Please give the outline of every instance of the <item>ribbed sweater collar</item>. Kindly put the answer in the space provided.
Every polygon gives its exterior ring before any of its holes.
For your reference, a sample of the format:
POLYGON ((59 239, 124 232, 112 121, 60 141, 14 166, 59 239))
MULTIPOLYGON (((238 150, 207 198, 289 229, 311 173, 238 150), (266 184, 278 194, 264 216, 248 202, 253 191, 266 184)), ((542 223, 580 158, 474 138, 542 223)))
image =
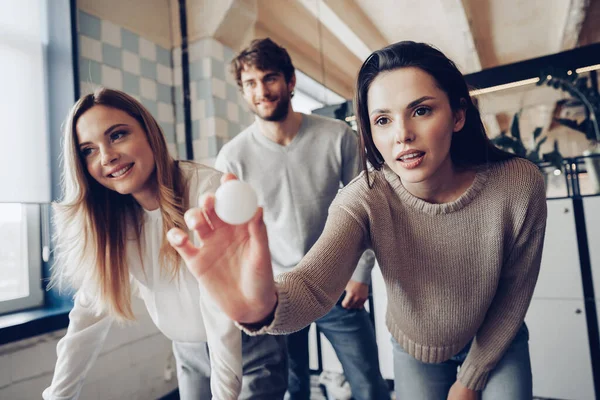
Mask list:
POLYGON ((386 180, 392 189, 404 203, 418 210, 428 214, 434 215, 451 213, 460 210, 469 204, 481 191, 484 187, 489 175, 489 168, 487 165, 479 166, 476 171, 475 179, 469 188, 457 199, 451 202, 438 204, 430 203, 411 194, 403 185, 399 176, 386 165, 381 169, 386 180))

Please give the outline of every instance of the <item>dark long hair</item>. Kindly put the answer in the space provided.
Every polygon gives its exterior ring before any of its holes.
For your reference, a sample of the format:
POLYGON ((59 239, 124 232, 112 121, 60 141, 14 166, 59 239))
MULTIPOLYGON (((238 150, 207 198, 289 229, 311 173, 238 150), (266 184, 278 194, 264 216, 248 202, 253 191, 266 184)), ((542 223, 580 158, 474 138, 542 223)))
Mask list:
POLYGON ((479 111, 471 99, 466 81, 454 63, 441 52, 428 44, 409 41, 402 41, 373 52, 363 64, 358 74, 354 105, 360 137, 360 149, 363 167, 368 181, 368 161, 377 171, 382 168, 384 161, 373 141, 368 112, 367 94, 371 84, 380 73, 401 68, 412 67, 418 68, 432 76, 436 82, 438 87, 446 93, 452 110, 466 109, 466 118, 464 127, 452 136, 450 152, 452 163, 459 167, 470 167, 492 162, 502 161, 515 157, 513 154, 500 150, 491 143, 486 133, 479 111))

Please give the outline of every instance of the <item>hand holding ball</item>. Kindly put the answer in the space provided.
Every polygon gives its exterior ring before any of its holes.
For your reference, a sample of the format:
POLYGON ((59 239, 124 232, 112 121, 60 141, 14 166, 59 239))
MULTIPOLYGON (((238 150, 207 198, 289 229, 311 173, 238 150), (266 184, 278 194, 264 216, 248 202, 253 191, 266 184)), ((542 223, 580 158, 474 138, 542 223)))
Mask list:
POLYGON ((251 220, 256 212, 258 205, 258 201, 256 193, 250 185, 244 182, 237 180, 229 180, 221 185, 217 190, 215 194, 215 211, 218 217, 225 222, 231 225, 238 225, 246 223, 251 220))

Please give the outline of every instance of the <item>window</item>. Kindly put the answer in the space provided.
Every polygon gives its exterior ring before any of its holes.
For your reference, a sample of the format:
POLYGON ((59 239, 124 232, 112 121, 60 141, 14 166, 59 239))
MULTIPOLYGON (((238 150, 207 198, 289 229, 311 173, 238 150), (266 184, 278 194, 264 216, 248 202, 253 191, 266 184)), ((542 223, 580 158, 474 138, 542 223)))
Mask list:
POLYGON ((0 208, 0 314, 12 311, 39 306, 43 303, 43 292, 41 278, 42 261, 40 236, 41 232, 40 221, 40 206, 14 203, 1 203, 0 208))
POLYGON ((49 203, 51 189, 47 97, 47 87, 45 53, 47 43, 46 2, 38 0, 21 0, 17 1, 0 1, 0 86, 2 93, 0 116, 3 126, 0 132, 0 200, 0 314, 38 306, 43 303, 43 292, 41 278, 42 261, 41 248, 41 214, 42 204, 49 203))

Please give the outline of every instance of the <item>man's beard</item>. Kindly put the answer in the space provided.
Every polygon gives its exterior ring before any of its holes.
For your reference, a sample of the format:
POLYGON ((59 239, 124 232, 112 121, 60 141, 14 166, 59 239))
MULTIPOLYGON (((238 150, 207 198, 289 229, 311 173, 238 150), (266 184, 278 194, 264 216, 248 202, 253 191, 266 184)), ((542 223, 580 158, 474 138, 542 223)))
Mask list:
POLYGON ((278 122, 283 120, 287 117, 289 109, 290 96, 281 96, 274 110, 270 114, 266 115, 262 114, 258 111, 258 107, 254 107, 253 112, 260 118, 266 121, 274 122, 278 122))

